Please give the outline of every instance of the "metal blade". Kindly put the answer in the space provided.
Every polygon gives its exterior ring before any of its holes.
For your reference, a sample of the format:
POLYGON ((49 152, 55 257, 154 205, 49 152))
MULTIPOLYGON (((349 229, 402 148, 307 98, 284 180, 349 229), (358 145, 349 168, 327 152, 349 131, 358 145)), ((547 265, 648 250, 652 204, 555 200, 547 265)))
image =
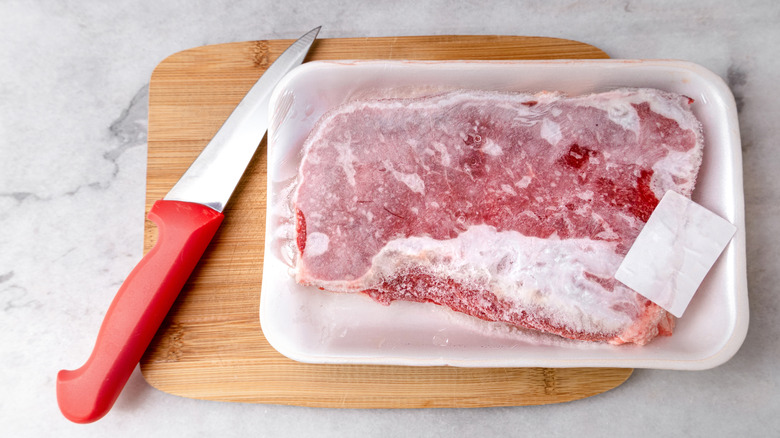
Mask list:
POLYGON ((319 26, 303 36, 290 46, 266 71, 245 96, 209 143, 164 199, 198 203, 222 213, 224 208, 252 158, 268 127, 268 109, 271 93, 278 82, 291 70, 301 64, 308 53, 320 29, 319 26))

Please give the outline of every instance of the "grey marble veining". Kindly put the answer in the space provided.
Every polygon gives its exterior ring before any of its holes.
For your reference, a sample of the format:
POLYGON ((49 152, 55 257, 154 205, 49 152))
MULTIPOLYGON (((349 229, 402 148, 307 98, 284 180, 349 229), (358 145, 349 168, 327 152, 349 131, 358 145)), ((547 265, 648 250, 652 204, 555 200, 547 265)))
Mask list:
POLYGON ((776 50, 780 41, 780 5, 770 0, 737 2, 677 1, 582 2, 578 1, 384 1, 380 2, 318 1, 146 1, 130 2, 8 0, 0 3, 0 308, 0 430, 4 436, 354 436, 471 436, 476 435, 613 436, 780 436, 779 310, 780 258, 780 183, 776 177, 780 164, 776 141, 780 136, 780 103, 775 94, 780 66, 776 50), (72 425, 59 414, 53 386, 58 369, 79 367, 88 357, 103 315, 121 282, 141 256, 146 156, 146 124, 149 76, 157 63, 174 52, 206 44, 274 38, 293 38, 317 25, 323 25, 322 38, 430 34, 496 34, 552 36, 595 44, 614 58, 675 58, 699 63, 726 79, 738 102, 743 151, 751 321, 746 343, 732 360, 712 370, 692 372, 637 370, 627 383, 602 395, 562 405, 462 410, 341 410, 210 402, 175 397, 150 388, 137 370, 112 411, 100 422, 86 426, 72 425))

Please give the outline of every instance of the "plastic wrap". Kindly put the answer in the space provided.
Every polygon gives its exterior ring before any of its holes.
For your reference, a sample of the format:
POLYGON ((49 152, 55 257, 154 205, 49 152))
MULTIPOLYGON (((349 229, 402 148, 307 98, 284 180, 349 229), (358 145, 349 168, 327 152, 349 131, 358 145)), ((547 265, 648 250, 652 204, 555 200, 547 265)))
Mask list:
POLYGON ((278 351, 298 361, 321 363, 367 363, 417 365, 495 366, 606 366, 699 369, 715 366, 731 358, 741 344, 747 328, 747 297, 744 254, 744 215, 741 172, 741 151, 733 96, 720 78, 700 66, 676 61, 607 61, 471 62, 319 62, 302 65, 282 81, 271 99, 268 159, 268 205, 261 313, 261 322, 266 337, 278 351), (484 322, 432 304, 395 302, 390 306, 381 306, 362 294, 333 294, 298 285, 288 271, 294 262, 294 221, 289 202, 300 162, 303 142, 319 118, 328 110, 357 98, 422 96, 457 89, 527 92, 554 91, 577 95, 624 87, 649 87, 683 94, 694 99, 692 109, 704 126, 705 145, 704 159, 693 199, 738 226, 738 233, 707 277, 672 337, 659 338, 645 347, 605 345, 566 340, 497 323, 484 322))

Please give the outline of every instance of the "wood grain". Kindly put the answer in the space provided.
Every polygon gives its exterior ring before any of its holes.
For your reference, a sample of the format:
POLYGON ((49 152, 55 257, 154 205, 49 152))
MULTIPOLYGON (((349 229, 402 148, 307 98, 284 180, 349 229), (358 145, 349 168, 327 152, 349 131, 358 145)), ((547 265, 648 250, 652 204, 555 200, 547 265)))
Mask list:
MULTIPOLYGON (((564 402, 597 394, 620 385, 631 375, 632 369, 600 368, 508 368, 492 369, 350 365, 313 365, 294 362, 277 353, 262 336, 258 312, 262 274, 265 212, 266 153, 264 140, 225 212, 225 221, 142 359, 141 370, 148 382, 158 389, 181 396, 203 399, 326 407, 375 408, 470 407, 528 405, 564 402)), ((147 186, 146 209, 167 193, 263 71, 293 41, 275 40, 205 46, 177 53, 162 61, 153 72, 150 85, 147 186)), ((317 40, 308 59, 413 59, 436 60, 461 59, 587 59, 608 58, 603 51, 583 43, 552 38, 489 36, 424 36, 317 40)), ((148 220, 145 229, 145 252, 156 242, 156 227, 148 220)))

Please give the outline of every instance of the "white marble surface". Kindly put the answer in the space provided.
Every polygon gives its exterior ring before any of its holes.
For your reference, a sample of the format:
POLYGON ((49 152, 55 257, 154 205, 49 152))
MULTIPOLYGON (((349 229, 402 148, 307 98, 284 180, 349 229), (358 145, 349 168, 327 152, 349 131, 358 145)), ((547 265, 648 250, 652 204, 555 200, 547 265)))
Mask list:
POLYGON ((601 436, 780 436, 779 310, 780 258, 780 194, 778 140, 780 136, 780 105, 777 94, 780 5, 772 0, 736 2, 679 1, 490 1, 319 1, 175 1, 151 0, 134 2, 6 0, 0 3, 0 345, 0 435, 7 436, 314 436, 458 436, 488 435, 601 436), (321 37, 344 37, 437 34, 502 34, 551 36, 580 40, 600 47, 614 58, 678 58, 701 64, 727 79, 739 103, 744 159, 751 322, 745 345, 729 363, 708 371, 688 372, 637 370, 627 383, 605 394, 566 404, 534 407, 455 410, 343 410, 210 402, 175 397, 150 388, 136 370, 113 410, 96 424, 76 426, 59 415, 53 386, 58 369, 79 367, 89 355, 97 329, 116 289, 141 256, 146 155, 147 84, 154 66, 171 53, 205 44, 294 37, 321 23, 321 37))

